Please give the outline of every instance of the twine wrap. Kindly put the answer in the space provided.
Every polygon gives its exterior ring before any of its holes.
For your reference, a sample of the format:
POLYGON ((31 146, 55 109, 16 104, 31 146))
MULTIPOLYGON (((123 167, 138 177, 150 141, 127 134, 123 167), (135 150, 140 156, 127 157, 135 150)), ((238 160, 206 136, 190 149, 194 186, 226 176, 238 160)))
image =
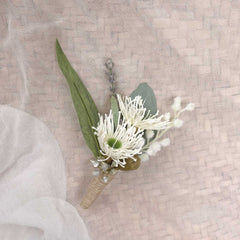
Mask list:
POLYGON ((100 194, 108 184, 114 177, 114 175, 109 174, 107 183, 106 184, 103 180, 103 174, 101 174, 99 175, 94 177, 91 181, 88 187, 87 191, 84 196, 80 204, 80 206, 84 209, 86 209, 90 207, 94 202, 100 194))

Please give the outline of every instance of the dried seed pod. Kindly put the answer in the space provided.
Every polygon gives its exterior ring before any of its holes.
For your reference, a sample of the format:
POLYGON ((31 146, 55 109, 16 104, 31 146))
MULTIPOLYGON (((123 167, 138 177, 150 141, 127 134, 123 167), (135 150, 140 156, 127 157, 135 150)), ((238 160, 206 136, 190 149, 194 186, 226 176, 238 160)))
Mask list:
POLYGON ((134 160, 130 158, 126 159, 126 163, 125 167, 121 167, 120 165, 115 169, 118 169, 122 171, 129 171, 138 169, 140 167, 141 161, 139 157, 138 156, 134 156, 134 157, 136 160, 135 162, 134 160))
POLYGON ((105 64, 106 68, 111 70, 114 66, 114 64, 111 58, 109 58, 107 59, 105 64))

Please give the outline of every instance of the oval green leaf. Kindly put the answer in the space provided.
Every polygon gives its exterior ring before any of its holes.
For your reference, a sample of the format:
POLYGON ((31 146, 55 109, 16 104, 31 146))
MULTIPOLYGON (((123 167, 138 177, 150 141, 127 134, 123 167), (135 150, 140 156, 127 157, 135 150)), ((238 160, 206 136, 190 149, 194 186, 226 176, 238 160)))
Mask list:
POLYGON ((141 96, 143 98, 144 102, 144 106, 148 111, 149 109, 151 114, 156 114, 157 110, 157 106, 156 99, 155 95, 151 87, 146 83, 142 83, 136 88, 138 89, 134 90, 130 96, 133 100, 136 96, 141 96))

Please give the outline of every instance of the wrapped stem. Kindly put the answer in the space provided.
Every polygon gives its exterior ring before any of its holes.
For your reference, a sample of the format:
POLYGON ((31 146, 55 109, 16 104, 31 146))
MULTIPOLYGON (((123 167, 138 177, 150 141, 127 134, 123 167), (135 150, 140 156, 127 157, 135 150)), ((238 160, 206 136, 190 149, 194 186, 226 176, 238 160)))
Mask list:
POLYGON ((89 208, 94 202, 100 194, 108 184, 114 177, 114 175, 109 174, 108 177, 108 181, 106 182, 102 181, 104 176, 102 172, 100 175, 96 176, 92 179, 84 196, 80 204, 81 207, 85 209, 89 208))

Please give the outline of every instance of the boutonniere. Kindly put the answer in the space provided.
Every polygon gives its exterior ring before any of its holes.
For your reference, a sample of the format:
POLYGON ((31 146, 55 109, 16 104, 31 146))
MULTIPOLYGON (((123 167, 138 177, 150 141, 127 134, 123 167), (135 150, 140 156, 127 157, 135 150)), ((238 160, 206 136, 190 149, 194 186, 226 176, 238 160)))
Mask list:
POLYGON ((119 171, 129 171, 136 170, 140 166, 142 162, 149 160, 149 156, 153 156, 164 147, 170 145, 170 139, 163 137, 165 133, 172 128, 178 128, 182 126, 184 122, 180 119, 182 112, 195 110, 193 102, 182 107, 181 97, 176 97, 171 107, 171 112, 160 114, 157 108, 156 98, 152 89, 147 83, 142 83, 134 90, 130 96, 124 96, 117 93, 116 80, 116 76, 114 70, 114 65, 110 58, 106 63, 106 73, 110 82, 111 98, 111 110, 105 115, 100 114, 94 101, 78 75, 71 65, 64 53, 58 41, 56 41, 56 53, 59 66, 68 83, 71 92, 72 98, 78 117, 83 136, 94 157, 90 161, 94 168, 93 175, 95 175, 89 185, 87 191, 82 200, 81 205, 83 208, 87 208, 93 203, 104 188, 114 177, 119 171))

